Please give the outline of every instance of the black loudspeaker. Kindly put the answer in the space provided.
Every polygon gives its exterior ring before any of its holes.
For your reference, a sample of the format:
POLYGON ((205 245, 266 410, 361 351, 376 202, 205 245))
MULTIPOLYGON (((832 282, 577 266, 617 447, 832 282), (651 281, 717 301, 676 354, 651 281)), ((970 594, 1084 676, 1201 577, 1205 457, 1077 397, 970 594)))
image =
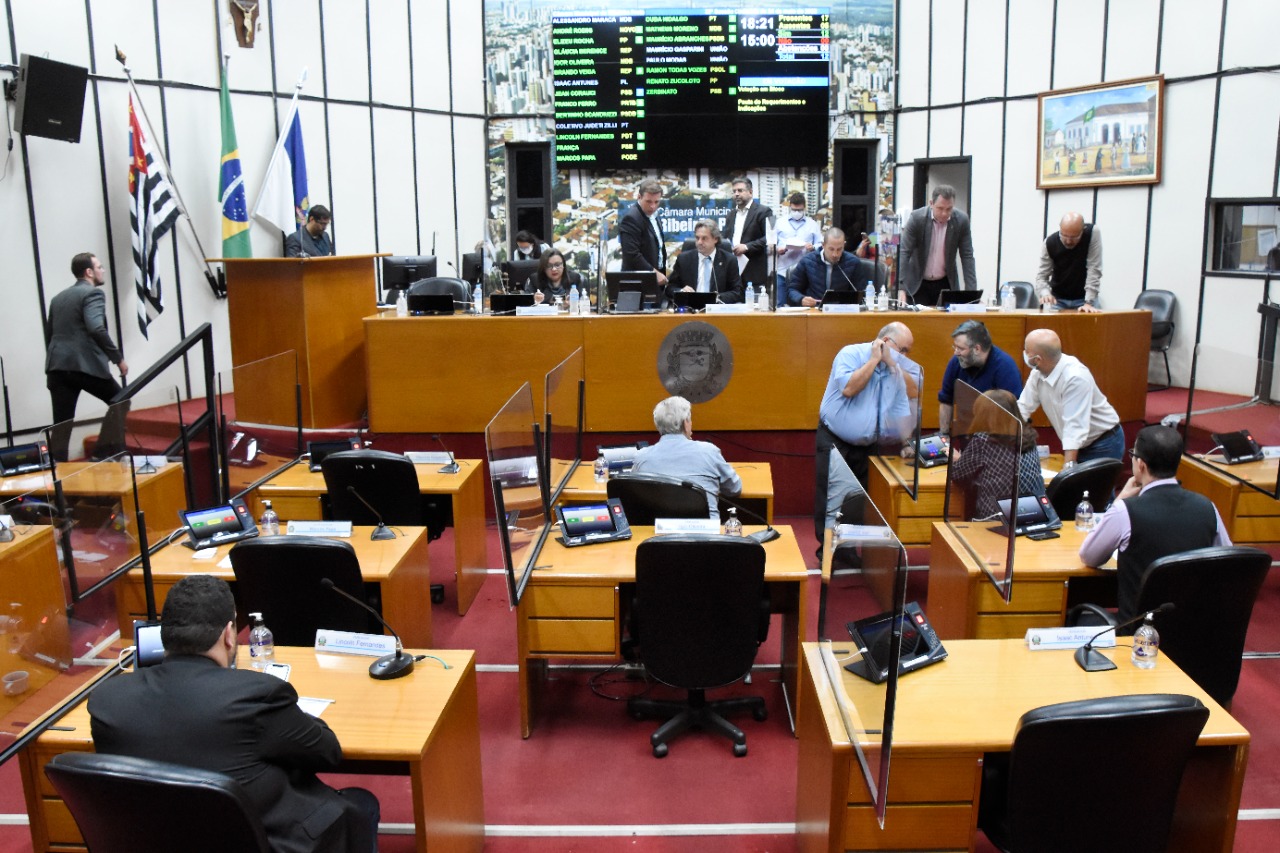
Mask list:
POLYGON ((80 139, 88 72, 85 68, 25 54, 21 54, 17 89, 15 126, 21 134, 78 143, 80 139))
POLYGON ((527 230, 548 244, 552 243, 551 164, 550 143, 508 143, 506 147, 508 203, 508 228, 511 236, 521 230, 527 230))
POLYGON ((874 139, 836 139, 833 154, 834 165, 832 211, 833 224, 845 231, 848 249, 856 247, 862 233, 872 231, 877 201, 876 193, 878 185, 877 166, 877 147, 880 140, 874 139))

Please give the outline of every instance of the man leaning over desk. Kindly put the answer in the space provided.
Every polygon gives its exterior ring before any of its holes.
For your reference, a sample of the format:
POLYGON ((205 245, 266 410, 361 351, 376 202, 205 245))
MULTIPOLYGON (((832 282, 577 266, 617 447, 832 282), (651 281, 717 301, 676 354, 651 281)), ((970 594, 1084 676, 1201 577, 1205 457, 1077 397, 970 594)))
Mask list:
POLYGON ((1058 231, 1048 236, 1042 243, 1038 270, 1035 284, 1040 303, 1065 308, 1074 308, 1086 313, 1099 312, 1099 295, 1102 272, 1102 241, 1100 231, 1092 224, 1086 224, 1081 214, 1069 211, 1061 220, 1058 231))
POLYGON ((949 435, 953 412, 956 380, 962 380, 979 392, 1000 389, 1008 391, 1016 398, 1021 394, 1023 387, 1020 371, 1012 358, 994 345, 985 324, 976 320, 965 320, 952 332, 953 354, 946 367, 939 394, 939 433, 949 435))
POLYGON ((660 437, 656 444, 638 451, 632 466, 632 474, 653 474, 694 483, 702 488, 707 499, 710 518, 719 518, 717 495, 737 496, 741 492, 742 482, 738 474, 725 460, 720 450, 712 443, 692 440, 691 404, 683 397, 673 396, 663 400, 654 408, 653 418, 660 437))
POLYGON ((1063 353, 1059 336, 1050 329, 1037 329, 1027 334, 1024 344, 1023 360, 1032 371, 1019 399, 1019 409, 1026 420, 1041 406, 1061 441, 1064 458, 1063 471, 1081 462, 1101 458, 1123 459, 1124 436, 1118 415, 1099 388, 1089 368, 1073 356, 1063 353))

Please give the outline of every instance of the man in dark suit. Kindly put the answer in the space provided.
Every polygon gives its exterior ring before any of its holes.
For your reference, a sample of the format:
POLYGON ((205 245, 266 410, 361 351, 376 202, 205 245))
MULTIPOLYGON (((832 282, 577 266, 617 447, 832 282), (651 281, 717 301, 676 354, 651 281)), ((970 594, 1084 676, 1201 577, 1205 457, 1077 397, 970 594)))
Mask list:
POLYGON ((659 286, 667 284, 665 256, 665 237, 655 215, 663 195, 659 181, 647 179, 638 184, 637 201, 620 220, 619 229, 623 271, 656 271, 659 286))
POLYGON ((122 388, 110 374, 110 363, 116 364, 122 377, 127 376, 128 368, 121 351, 114 343, 107 329, 104 293, 99 289, 105 282, 105 274, 99 259, 91 253, 80 253, 72 259, 71 270, 76 279, 75 284, 55 296, 50 303, 48 315, 48 344, 46 362, 46 383, 51 396, 54 425, 68 425, 54 430, 50 450, 56 462, 68 459, 69 424, 74 418, 79 395, 83 390, 108 404, 122 388))
MULTIPOLYGON (((160 632, 166 655, 161 664, 109 679, 91 694, 88 705, 96 751, 163 761, 224 773, 236 779, 257 809, 273 851, 280 853, 337 853, 375 850, 379 809, 375 796, 356 787, 337 791, 321 782, 314 773, 335 770, 343 754, 336 737, 325 723, 298 708, 296 690, 285 681, 262 672, 230 668, 237 654, 236 606, 227 583, 207 575, 191 575, 179 581, 166 596, 160 632)), ((193 826, 192 832, 217 830, 193 826)))
POLYGON ((942 289, 978 289, 969 221, 965 213, 954 207, 955 189, 947 185, 936 185, 932 191, 929 204, 912 212, 902 230, 899 256, 898 299, 925 305, 935 305, 942 289), (958 253, 963 271, 963 288, 956 262, 958 253))
POLYGON ((306 223, 295 232, 287 237, 285 243, 285 257, 320 257, 335 255, 335 244, 326 231, 331 221, 331 212, 325 206, 317 204, 309 208, 306 223))
POLYGON ((695 251, 684 251, 677 257, 670 280, 669 289, 671 293, 678 291, 719 292, 719 301, 725 303, 735 303, 743 301, 743 288, 740 282, 737 265, 731 254, 720 246, 721 233, 713 220, 698 220, 694 229, 695 251))
POLYGON ((744 177, 733 180, 732 189, 735 206, 726 219, 725 231, 733 245, 733 253, 737 257, 740 277, 744 283, 751 283, 758 288, 768 284, 768 258, 767 235, 769 222, 773 217, 772 209, 754 201, 752 181, 744 177))

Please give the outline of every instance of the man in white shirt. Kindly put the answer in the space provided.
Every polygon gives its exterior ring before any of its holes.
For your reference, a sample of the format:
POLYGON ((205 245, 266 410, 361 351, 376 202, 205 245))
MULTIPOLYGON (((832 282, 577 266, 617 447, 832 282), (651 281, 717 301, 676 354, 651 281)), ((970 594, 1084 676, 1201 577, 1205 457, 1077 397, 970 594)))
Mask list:
POLYGON ((1098 387, 1089 369, 1075 357, 1063 353, 1059 336, 1050 329, 1037 329, 1026 335, 1023 360, 1032 371, 1019 399, 1019 408, 1023 417, 1028 418, 1041 407, 1061 440, 1065 461, 1063 470, 1090 459, 1105 458, 1122 459, 1124 454, 1124 437, 1118 415, 1098 387))
POLYGON ((732 186, 734 205, 726 220, 724 231, 731 241, 733 254, 737 257, 740 278, 744 285, 748 283, 758 286, 767 285, 768 265, 768 223, 774 217, 771 209, 753 200, 753 183, 746 177, 734 179, 732 186))

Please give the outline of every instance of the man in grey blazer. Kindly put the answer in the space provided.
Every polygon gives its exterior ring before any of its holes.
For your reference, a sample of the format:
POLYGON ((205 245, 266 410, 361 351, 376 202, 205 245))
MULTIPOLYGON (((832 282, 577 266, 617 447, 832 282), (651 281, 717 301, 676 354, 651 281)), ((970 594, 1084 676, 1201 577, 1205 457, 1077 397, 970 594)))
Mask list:
MULTIPOLYGON (((62 424, 74 418, 79 395, 83 390, 107 404, 122 390, 110 373, 110 363, 116 364, 122 377, 128 374, 128 366, 121 351, 112 340, 107 328, 104 295, 100 288, 105 282, 105 274, 99 259, 91 253, 80 253, 72 259, 71 270, 76 279, 74 285, 59 293, 51 300, 48 313, 48 344, 46 362, 47 387, 51 395, 54 425, 62 424)), ((67 461, 69 430, 55 430, 50 449, 55 461, 67 461)))
POLYGON ((956 262, 958 252, 963 270, 963 289, 974 290, 978 289, 969 221, 966 214, 954 207, 955 189, 948 185, 936 185, 932 191, 929 204, 912 212, 903 227, 899 255, 898 287, 900 300, 931 306, 937 303, 940 291, 944 289, 962 289, 956 262))

